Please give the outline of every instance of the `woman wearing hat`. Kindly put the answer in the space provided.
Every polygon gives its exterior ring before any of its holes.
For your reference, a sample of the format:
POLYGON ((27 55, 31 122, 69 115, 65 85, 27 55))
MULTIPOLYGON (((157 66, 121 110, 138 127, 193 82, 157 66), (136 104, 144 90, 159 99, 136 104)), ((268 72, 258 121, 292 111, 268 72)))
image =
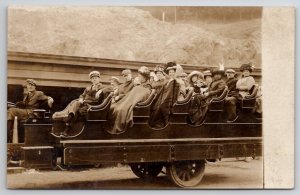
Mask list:
POLYGON ((192 71, 188 76, 187 81, 188 79, 189 84, 189 87, 193 89, 195 93, 199 93, 203 94, 207 89, 207 84, 204 82, 204 78, 202 73, 198 71, 192 71))
POLYGON ((240 71, 242 72, 242 77, 237 81, 236 86, 237 90, 238 90, 240 95, 243 97, 250 94, 249 93, 250 89, 255 85, 255 81, 251 74, 253 70, 253 68, 251 64, 244 64, 240 67, 240 71))
POLYGON ((62 119, 67 122, 67 127, 64 132, 61 133, 66 136, 67 136, 70 130, 69 127, 70 129, 69 123, 73 121, 74 117, 79 113, 83 115, 87 112, 89 105, 96 105, 101 103, 104 97, 99 95, 104 93, 103 92, 104 87, 103 86, 100 82, 100 72, 96 71, 93 71, 89 73, 90 82, 91 80, 92 84, 92 85, 88 87, 84 90, 83 94, 80 95, 78 100, 74 100, 70 103, 68 105, 64 110, 59 112, 55 112, 52 117, 54 119, 62 119))
POLYGON ((32 113, 33 115, 33 109, 37 109, 41 108, 42 104, 46 102, 51 109, 53 103, 53 99, 49 96, 43 95, 45 94, 41 91, 36 91, 37 84, 35 80, 33 79, 27 79, 25 84, 26 88, 25 87, 26 92, 23 101, 19 102, 16 103, 16 107, 9 108, 7 112, 8 116, 7 117, 7 139, 8 143, 12 141, 12 135, 13 131, 12 130, 15 117, 19 120, 24 120, 28 118, 32 113))
POLYGON ((130 127, 133 125, 133 109, 135 105, 139 102, 145 101, 149 96, 151 92, 151 86, 149 82, 150 76, 150 72, 148 68, 144 66, 142 66, 138 71, 138 75, 134 80, 135 85, 133 88, 126 96, 116 103, 111 105, 109 116, 109 117, 112 127, 110 130, 111 133, 120 133, 125 131, 130 127))
POLYGON ((152 81, 151 84, 152 88, 157 90, 157 91, 163 87, 167 82, 167 80, 164 74, 164 70, 162 66, 159 65, 155 67, 154 71, 156 78, 156 80, 152 81))
POLYGON ((191 102, 189 106, 189 120, 191 124, 196 125, 201 124, 204 120, 207 109, 206 97, 202 94, 208 90, 206 83, 204 81, 204 77, 202 73, 198 71, 193 71, 189 74, 188 78, 190 89, 194 91, 194 93, 191 99, 191 102))
POLYGON ((251 76, 250 75, 253 69, 254 68, 250 65, 252 64, 243 64, 240 68, 241 73, 242 71, 242 77, 239 79, 238 80, 236 84, 236 89, 238 92, 238 94, 237 95, 233 95, 225 99, 225 111, 227 112, 228 118, 227 122, 232 122, 236 121, 238 117, 236 113, 236 103, 241 100, 241 99, 247 95, 249 95, 249 90, 255 85, 255 81, 253 77, 251 76))
MULTIPOLYGON (((118 88, 121 83, 119 79, 120 78, 118 78, 114 76, 113 75, 110 79, 110 83, 111 91, 113 92, 113 96, 114 97, 117 96, 118 92, 118 88)), ((113 99, 112 102, 113 103, 115 101, 113 97, 113 99)))
POLYGON ((184 100, 184 98, 186 94, 186 85, 184 81, 181 77, 182 73, 184 72, 182 66, 178 64, 173 65, 175 66, 171 66, 166 69, 166 71, 168 75, 167 77, 168 81, 175 80, 180 85, 179 89, 180 91, 177 100, 180 101, 184 100))

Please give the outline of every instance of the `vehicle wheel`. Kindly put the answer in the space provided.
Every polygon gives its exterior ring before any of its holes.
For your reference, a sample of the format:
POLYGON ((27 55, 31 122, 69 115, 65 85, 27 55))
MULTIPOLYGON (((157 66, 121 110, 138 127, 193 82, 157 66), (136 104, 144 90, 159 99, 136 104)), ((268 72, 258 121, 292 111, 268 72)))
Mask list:
POLYGON ((192 160, 188 161, 180 161, 174 162, 167 167, 167 174, 169 178, 173 183, 179 187, 193 187, 200 183, 204 175, 205 167, 205 161, 203 160, 192 160))
POLYGON ((145 179, 151 179, 156 177, 161 171, 163 167, 163 165, 159 163, 133 163, 135 164, 130 164, 131 170, 132 170, 134 174, 140 178, 145 179))

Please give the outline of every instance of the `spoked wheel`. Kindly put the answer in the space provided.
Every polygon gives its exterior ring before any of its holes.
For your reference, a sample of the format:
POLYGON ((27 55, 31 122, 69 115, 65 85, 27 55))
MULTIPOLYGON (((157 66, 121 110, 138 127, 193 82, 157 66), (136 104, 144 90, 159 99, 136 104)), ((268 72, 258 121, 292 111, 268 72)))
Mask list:
POLYGON ((204 175, 205 167, 205 161, 203 160, 192 160, 188 161, 180 161, 174 162, 169 166, 167 168, 167 174, 169 178, 173 183, 179 187, 193 187, 199 184, 201 181, 204 175))
POLYGON ((146 179, 152 179, 154 178, 162 171, 163 165, 159 163, 133 163, 135 164, 130 164, 131 169, 135 175, 139 177, 139 178, 146 179))

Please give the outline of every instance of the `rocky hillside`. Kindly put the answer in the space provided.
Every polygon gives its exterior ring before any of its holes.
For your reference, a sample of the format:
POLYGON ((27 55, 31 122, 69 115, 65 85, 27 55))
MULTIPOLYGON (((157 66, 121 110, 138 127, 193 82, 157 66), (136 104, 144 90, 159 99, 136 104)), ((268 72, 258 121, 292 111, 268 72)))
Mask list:
POLYGON ((225 62, 225 66, 238 66, 242 63, 252 61, 256 66, 260 66, 261 60, 260 20, 244 21, 245 22, 226 24, 209 24, 199 23, 195 24, 179 23, 175 24, 169 23, 165 23, 153 17, 149 12, 133 7, 10 7, 8 21, 8 50, 39 53, 94 57, 116 59, 160 62, 175 61, 178 63, 200 65, 216 65, 221 62, 225 62))

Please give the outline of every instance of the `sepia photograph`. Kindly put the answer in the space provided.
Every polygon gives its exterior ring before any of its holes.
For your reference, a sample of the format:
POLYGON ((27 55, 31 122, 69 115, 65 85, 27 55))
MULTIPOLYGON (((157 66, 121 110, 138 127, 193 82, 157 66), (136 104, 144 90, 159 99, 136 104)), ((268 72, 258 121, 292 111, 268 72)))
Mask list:
POLYGON ((12 6, 7 7, 8 18, 7 48, 7 189, 14 189, 264 189, 264 122, 262 81, 264 71, 269 71, 263 66, 262 27, 263 7, 180 6, 12 6))

